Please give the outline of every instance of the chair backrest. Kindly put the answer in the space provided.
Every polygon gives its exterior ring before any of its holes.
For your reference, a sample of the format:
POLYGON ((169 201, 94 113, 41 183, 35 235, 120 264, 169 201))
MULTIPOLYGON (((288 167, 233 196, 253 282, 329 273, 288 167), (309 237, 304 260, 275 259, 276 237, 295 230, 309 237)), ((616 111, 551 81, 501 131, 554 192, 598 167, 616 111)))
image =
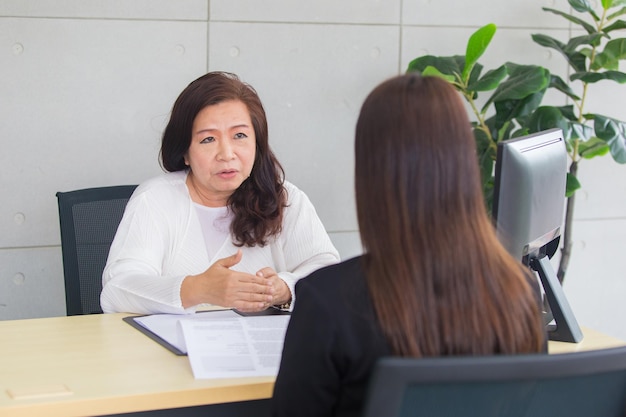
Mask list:
POLYGON ((128 200, 135 189, 136 185, 116 186, 84 189, 57 193, 65 284, 66 307, 68 315, 103 313, 100 306, 100 295, 102 288, 102 274, 111 244, 120 222, 128 200))
POLYGON ((413 358, 383 358, 377 364, 371 379, 363 417, 374 417, 424 416, 433 417, 534 417, 539 416, 562 417, 626 417, 626 347, 562 354, 548 354, 477 357, 450 357, 417 359, 413 358))

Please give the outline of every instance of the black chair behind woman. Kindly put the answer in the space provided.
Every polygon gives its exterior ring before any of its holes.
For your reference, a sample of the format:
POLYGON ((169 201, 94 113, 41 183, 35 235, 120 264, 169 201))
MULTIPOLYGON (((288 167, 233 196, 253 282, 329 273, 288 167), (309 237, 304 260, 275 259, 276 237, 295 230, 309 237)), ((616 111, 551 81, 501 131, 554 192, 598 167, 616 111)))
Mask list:
POLYGON ((128 200, 135 189, 137 185, 122 185, 107 187, 91 188, 57 193, 63 262, 67 316, 74 315, 102 313, 100 305, 100 295, 102 288, 102 274, 107 258, 110 246, 122 217, 128 200))

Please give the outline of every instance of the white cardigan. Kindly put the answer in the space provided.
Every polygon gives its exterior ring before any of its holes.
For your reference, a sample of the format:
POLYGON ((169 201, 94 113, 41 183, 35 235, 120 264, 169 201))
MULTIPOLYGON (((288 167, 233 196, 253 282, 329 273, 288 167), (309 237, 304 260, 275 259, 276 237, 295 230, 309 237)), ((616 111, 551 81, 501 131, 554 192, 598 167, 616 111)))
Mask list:
MULTIPOLYGON (((103 274, 103 289, 101 295, 101 306, 104 312, 128 312, 144 314, 165 313, 194 313, 196 306, 184 310, 180 296, 181 283, 185 277, 203 272, 217 260, 234 254, 239 249, 228 239, 213 259, 209 259, 201 227, 185 182, 187 173, 182 171, 162 175, 147 181, 139 186, 130 198, 110 250, 108 259, 103 274)), ((263 247, 242 247, 243 257, 232 269, 253 274, 265 267, 272 267, 288 286, 295 302, 295 284, 297 280, 322 267, 339 262, 339 255, 329 238, 312 204, 305 193, 292 184, 285 182, 288 198, 288 206, 284 210, 282 232, 263 247)))

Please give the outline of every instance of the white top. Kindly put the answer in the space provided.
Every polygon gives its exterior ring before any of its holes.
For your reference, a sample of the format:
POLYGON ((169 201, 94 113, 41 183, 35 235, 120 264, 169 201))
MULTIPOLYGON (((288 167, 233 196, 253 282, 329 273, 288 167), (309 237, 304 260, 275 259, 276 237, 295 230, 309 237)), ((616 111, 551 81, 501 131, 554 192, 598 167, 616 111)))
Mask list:
POLYGON ((230 228, 234 215, 229 211, 228 207, 209 207, 196 203, 192 203, 195 209, 201 226, 209 259, 212 259, 219 250, 230 238, 230 228))
MULTIPOLYGON (((203 272, 217 260, 235 254, 238 249, 229 238, 213 257, 209 258, 199 219, 185 182, 188 173, 182 171, 166 174, 146 181, 136 189, 129 201, 113 242, 103 274, 103 290, 101 294, 101 306, 104 312, 129 312, 143 314, 168 313, 190 313, 196 311, 196 306, 184 310, 180 296, 181 283, 185 277, 203 272)), ((253 274, 265 267, 272 267, 289 287, 292 295, 292 307, 295 300, 294 286, 297 280, 322 267, 339 262, 339 255, 329 238, 312 204, 306 195, 293 184, 285 182, 288 198, 288 206, 284 209, 282 231, 279 236, 273 238, 263 247, 242 247, 243 257, 232 269, 253 274)))

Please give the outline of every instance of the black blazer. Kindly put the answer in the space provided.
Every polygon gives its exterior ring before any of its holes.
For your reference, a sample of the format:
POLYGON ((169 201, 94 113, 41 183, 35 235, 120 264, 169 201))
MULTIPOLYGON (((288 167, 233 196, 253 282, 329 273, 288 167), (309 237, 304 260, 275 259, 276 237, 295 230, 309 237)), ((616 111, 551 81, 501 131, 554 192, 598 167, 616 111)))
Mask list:
POLYGON ((295 303, 286 335, 282 359, 272 401, 272 413, 276 416, 320 417, 325 416, 359 416, 370 374, 376 359, 390 354, 390 350, 376 320, 366 286, 360 256, 341 263, 324 268, 299 281, 296 286, 295 303))
POLYGON ((360 416, 370 375, 376 361, 381 357, 391 355, 391 350, 376 319, 367 288, 362 263, 362 257, 357 257, 319 270, 297 282, 295 303, 286 335, 281 363, 275 386, 271 407, 273 416, 281 417, 332 416, 339 417, 360 416))

